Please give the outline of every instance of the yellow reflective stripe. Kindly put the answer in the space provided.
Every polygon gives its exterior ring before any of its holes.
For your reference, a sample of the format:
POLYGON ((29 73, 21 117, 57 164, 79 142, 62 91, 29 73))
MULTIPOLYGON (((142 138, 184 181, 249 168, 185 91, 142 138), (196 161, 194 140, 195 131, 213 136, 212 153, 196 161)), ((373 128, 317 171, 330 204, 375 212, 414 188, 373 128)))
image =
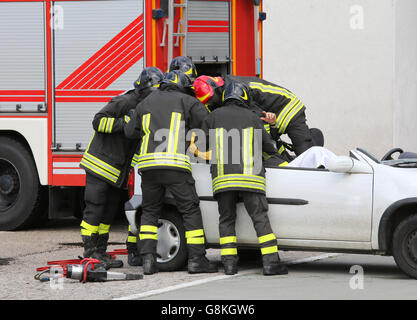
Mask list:
POLYGON ((224 248, 226 249, 221 249, 221 254, 222 256, 227 255, 237 255, 237 248, 224 248))
POLYGON ((90 236, 94 233, 93 232, 85 229, 81 229, 81 235, 86 236, 90 236))
POLYGON ((283 145, 279 148, 278 153, 281 154, 284 152, 285 148, 283 145))
POLYGON ((290 122, 298 113, 304 106, 300 100, 300 103, 298 107, 295 107, 291 114, 288 115, 287 118, 284 123, 282 127, 282 132, 285 132, 290 122))
POLYGON ((180 128, 181 114, 176 112, 173 112, 171 116, 171 120, 169 132, 169 136, 167 150, 168 153, 176 153, 177 151, 178 143, 178 139, 180 128))
POLYGON ((269 124, 264 124, 264 127, 267 132, 270 133, 271 130, 269 129, 271 129, 269 124))
POLYGON ((272 247, 261 248, 261 251, 262 255, 270 254, 278 252, 278 247, 276 246, 270 246, 272 247))
POLYGON ((263 191, 267 191, 266 190, 265 186, 260 185, 256 184, 246 183, 241 183, 237 184, 227 184, 219 185, 215 187, 213 187, 213 192, 216 192, 223 189, 232 188, 233 188, 254 189, 263 191))
POLYGON ((144 114, 142 118, 142 128, 145 134, 142 138, 142 142, 140 152, 140 154, 146 154, 148 146, 150 133, 149 127, 150 123, 151 114, 144 114))
POLYGON ((99 226, 97 226, 91 225, 86 222, 83 220, 80 225, 83 228, 94 233, 98 232, 99 226))
POLYGON ((145 155, 141 155, 137 157, 138 161, 145 161, 157 159, 163 159, 165 158, 171 160, 175 160, 175 161, 179 160, 190 163, 190 159, 187 155, 179 153, 169 153, 161 152, 159 153, 149 153, 145 155))
POLYGON ((93 163, 105 170, 109 172, 109 173, 118 177, 120 173, 120 170, 117 169, 101 160, 87 152, 85 152, 83 158, 88 158, 86 159, 93 163))
POLYGON ((157 234, 141 234, 143 233, 139 234, 139 239, 142 240, 147 240, 145 239, 153 240, 157 240, 157 234))
POLYGON ((108 126, 107 133, 111 133, 113 128, 113 126, 115 119, 113 118, 109 118, 109 122, 108 126))
POLYGON ((131 225, 128 226, 128 230, 130 233, 131 229, 131 225))
POLYGON ((190 165, 183 165, 176 163, 172 163, 166 162, 162 164, 163 163, 155 163, 151 162, 153 163, 144 163, 138 164, 138 169, 140 169, 152 167, 163 166, 179 168, 187 170, 191 172, 192 170, 190 165))
POLYGON ((202 229, 197 229, 195 230, 187 231, 185 234, 186 238, 188 238, 199 237, 204 236, 204 230, 202 229))
POLYGON ((214 184, 226 181, 241 180, 245 180, 254 182, 266 184, 266 180, 264 177, 260 176, 253 175, 235 174, 229 174, 227 175, 219 176, 213 179, 213 182, 214 184))
POLYGON ((100 234, 104 234, 109 232, 110 226, 111 225, 101 224, 100 224, 98 228, 98 233, 100 234))
POLYGON ((227 237, 221 237, 220 240, 220 245, 232 243, 236 243, 237 241, 237 240, 236 236, 229 236, 227 237))
POLYGON ((128 236, 127 241, 129 243, 137 243, 137 237, 135 236, 128 236))
POLYGON ((275 94, 284 96, 288 98, 296 97, 295 96, 295 95, 289 91, 284 88, 271 85, 267 85, 257 82, 250 82, 249 86, 250 86, 251 89, 255 89, 260 91, 262 92, 275 94))
POLYGON ((205 242, 204 237, 195 237, 191 238, 187 238, 187 244, 204 244, 205 242))
POLYGON ((126 123, 130 122, 131 118, 129 116, 125 115, 124 118, 125 123, 126 123))
POLYGON ((280 167, 284 167, 288 165, 289 163, 285 161, 278 166, 280 167))
POLYGON ((253 173, 253 129, 252 127, 243 130, 243 159, 244 169, 243 173, 247 175, 252 175, 253 173))
POLYGON ((157 233, 157 228, 158 230, 157 226, 147 225, 141 225, 140 230, 140 232, 148 232, 157 233))
POLYGON ((224 161, 224 156, 223 152, 224 144, 223 146, 224 141, 223 132, 223 128, 216 128, 216 142, 217 162, 217 166, 218 174, 219 176, 223 175, 224 171, 224 165, 223 167, 224 161))
POLYGON ((276 238, 274 234, 272 233, 265 235, 258 238, 260 244, 263 243, 273 240, 276 240, 276 238))
POLYGON ((107 119, 108 118, 103 117, 100 121, 99 127, 98 128, 98 132, 104 132, 104 129, 106 125, 107 119))
POLYGON ((88 160, 83 158, 81 162, 79 163, 83 166, 84 166, 90 170, 103 177, 109 180, 114 183, 116 183, 118 179, 118 177, 116 177, 103 170, 95 165, 95 164, 88 162, 88 160))

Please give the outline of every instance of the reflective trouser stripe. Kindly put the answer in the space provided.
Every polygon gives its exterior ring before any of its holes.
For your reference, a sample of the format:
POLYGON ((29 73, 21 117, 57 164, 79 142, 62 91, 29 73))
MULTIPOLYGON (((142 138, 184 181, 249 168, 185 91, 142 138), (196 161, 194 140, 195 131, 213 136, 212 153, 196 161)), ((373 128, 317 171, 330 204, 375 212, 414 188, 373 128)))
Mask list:
POLYGON ((109 233, 110 225, 100 224, 98 228, 98 233, 100 234, 104 234, 109 233))
POLYGON ((264 243, 269 241, 276 240, 276 236, 272 233, 265 235, 258 238, 260 244, 264 243))
POLYGON ((203 229, 197 229, 195 230, 187 231, 185 234, 187 240, 187 244, 205 244, 204 231, 203 229))
POLYGON ((187 244, 204 244, 205 242, 205 241, 204 237, 194 237, 192 238, 187 238, 187 244))
POLYGON ((151 240, 157 240, 157 232, 158 228, 157 226, 149 225, 141 225, 140 230, 139 239, 142 240, 150 239, 151 240))
POLYGON ((129 243, 137 243, 137 237, 135 236, 128 236, 127 241, 129 243))
POLYGON ((261 248, 261 251, 262 255, 277 253, 278 252, 278 248, 275 244, 275 246, 265 247, 266 248, 261 248))
POLYGON ((157 240, 157 234, 146 234, 140 233, 139 235, 139 239, 142 240, 150 239, 151 240, 157 240))
POLYGON ((221 249, 221 256, 228 255, 237 255, 237 248, 223 248, 225 249, 221 249))
POLYGON ((85 236, 90 236, 94 233, 97 233, 99 229, 99 226, 95 226, 91 225, 84 221, 82 221, 80 225, 81 227, 81 234, 85 236))
POLYGON ((220 245, 229 244, 234 244, 238 241, 237 240, 236 236, 227 236, 229 237, 224 237, 220 238, 220 245))
POLYGON ((157 226, 147 225, 141 225, 140 230, 140 232, 146 232, 157 233, 157 228, 158 230, 157 226))

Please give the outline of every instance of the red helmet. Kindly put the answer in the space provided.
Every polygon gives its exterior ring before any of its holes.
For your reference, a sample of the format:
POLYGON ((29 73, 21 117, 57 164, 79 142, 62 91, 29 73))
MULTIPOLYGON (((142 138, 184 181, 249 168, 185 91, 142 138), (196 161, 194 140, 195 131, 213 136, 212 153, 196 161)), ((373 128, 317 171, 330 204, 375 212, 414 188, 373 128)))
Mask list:
POLYGON ((215 89, 216 89, 223 86, 224 82, 222 78, 220 77, 200 76, 194 81, 193 85, 195 92, 195 94, 196 98, 204 104, 206 104, 214 94, 215 89))

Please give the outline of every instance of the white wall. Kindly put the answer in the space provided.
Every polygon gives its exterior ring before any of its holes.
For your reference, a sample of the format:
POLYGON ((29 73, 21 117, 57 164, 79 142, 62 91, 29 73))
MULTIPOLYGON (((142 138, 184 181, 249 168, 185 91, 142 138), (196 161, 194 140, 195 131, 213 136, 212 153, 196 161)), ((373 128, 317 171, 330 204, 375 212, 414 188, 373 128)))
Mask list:
POLYGON ((325 134, 326 146, 338 154, 346 154, 350 148, 363 147, 380 157, 393 146, 394 134, 393 105, 394 97, 393 74, 395 27, 394 0, 264 0, 264 9, 267 13, 267 19, 264 23, 264 79, 288 88, 301 98, 307 108, 308 126, 321 128, 325 134), (363 9, 363 27, 361 23, 361 9, 363 9))
POLYGON ((410 151, 417 151, 417 0, 396 0, 396 48, 395 71, 395 102, 394 123, 394 145, 410 151))

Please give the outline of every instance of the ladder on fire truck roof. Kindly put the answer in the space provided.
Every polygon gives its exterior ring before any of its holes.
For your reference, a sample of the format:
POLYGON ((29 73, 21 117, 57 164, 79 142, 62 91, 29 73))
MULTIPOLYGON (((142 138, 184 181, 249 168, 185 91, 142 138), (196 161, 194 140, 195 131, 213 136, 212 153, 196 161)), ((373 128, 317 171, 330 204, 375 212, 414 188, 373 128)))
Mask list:
POLYGON ((188 0, 182 0, 181 3, 176 3, 176 0, 168 0, 168 16, 165 21, 163 37, 161 47, 166 46, 165 41, 167 42, 168 52, 168 65, 170 64, 173 58, 173 52, 174 46, 177 47, 180 45, 180 38, 182 38, 182 55, 185 56, 187 55, 186 41, 188 25, 187 23, 188 19, 188 14, 187 10, 188 6, 188 0), (179 20, 177 32, 174 32, 174 16, 175 8, 181 8, 182 12, 182 18, 179 20), (174 37, 178 38, 177 39, 174 45, 174 37))

